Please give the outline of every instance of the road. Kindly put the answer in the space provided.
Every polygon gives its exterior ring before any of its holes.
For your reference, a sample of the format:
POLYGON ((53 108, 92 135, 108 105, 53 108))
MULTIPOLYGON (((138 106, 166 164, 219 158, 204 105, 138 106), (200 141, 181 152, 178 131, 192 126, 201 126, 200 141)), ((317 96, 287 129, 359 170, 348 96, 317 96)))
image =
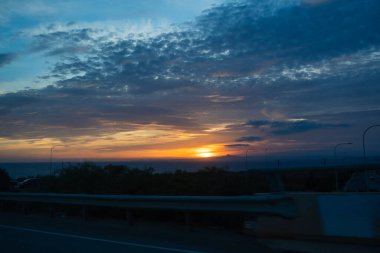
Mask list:
POLYGON ((2 252, 53 252, 57 253, 72 252, 137 252, 135 253, 164 252, 193 253, 198 253, 202 251, 190 250, 176 248, 172 248, 152 245, 148 243, 136 243, 125 241, 118 241, 79 235, 71 234, 57 233, 43 230, 39 230, 22 227, 0 225, 1 245, 2 252))
POLYGON ((192 231, 187 231, 185 227, 178 224, 166 223, 139 223, 129 227, 125 221, 115 220, 91 220, 87 222, 80 219, 61 217, 51 218, 41 215, 26 215, 1 212, 0 217, 0 237, 1 253, 15 252, 26 253, 42 253, 46 252, 63 253, 90 252, 92 253, 117 252, 148 253, 189 253, 212 252, 224 253, 231 252, 244 252, 271 253, 270 249, 257 242, 254 238, 234 232, 217 229, 196 228, 192 231))

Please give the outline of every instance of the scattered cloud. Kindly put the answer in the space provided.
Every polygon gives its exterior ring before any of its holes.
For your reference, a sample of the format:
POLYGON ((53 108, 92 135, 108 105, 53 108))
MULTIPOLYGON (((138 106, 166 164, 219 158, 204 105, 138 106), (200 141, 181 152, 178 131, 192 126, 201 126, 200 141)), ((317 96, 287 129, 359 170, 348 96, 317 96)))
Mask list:
POLYGON ((17 58, 17 55, 14 53, 0 53, 0 68, 8 64, 9 64, 17 58))
POLYGON ((243 101, 244 100, 244 96, 227 96, 215 95, 214 95, 207 96, 208 100, 209 98, 211 102, 218 103, 227 103, 243 101))
MULTIPOLYGON (((62 55, 67 56, 56 64, 51 76, 60 76, 59 85, 89 83, 96 83, 118 89, 129 89, 130 93, 143 94, 204 86, 215 87, 227 86, 258 85, 262 83, 280 83, 286 81, 309 81, 351 77, 360 75, 364 72, 368 74, 379 74, 380 56, 380 49, 374 45, 380 45, 380 37, 376 27, 371 24, 380 6, 371 0, 362 12, 355 11, 356 2, 346 3, 347 14, 340 11, 340 4, 334 1, 325 5, 313 5, 313 8, 305 8, 296 1, 289 0, 276 4, 272 1, 256 1, 252 2, 240 1, 230 3, 208 10, 194 22, 187 26, 150 36, 136 34, 123 37, 116 37, 121 32, 107 32, 100 28, 88 28, 69 25, 61 26, 59 30, 53 27, 51 32, 35 35, 32 50, 43 50, 48 55, 62 55), (335 30, 349 30, 349 33, 336 33, 335 30), (313 25, 316 19, 322 23, 318 26, 313 25), (332 19, 324 18, 327 11, 332 19), (110 42, 109 37, 115 37, 110 42)), ((211 94, 208 98, 215 103, 235 102, 244 99, 241 95, 235 97, 211 94)))
POLYGON ((323 123, 301 119, 290 119, 292 120, 280 121, 258 120, 252 120, 247 122, 246 125, 251 126, 256 128, 269 129, 269 132, 276 135, 283 135, 301 133, 323 128, 346 128, 350 126, 343 123, 332 124, 334 123, 323 123))
MULTIPOLYGON (((37 17, 45 15, 49 15, 56 14, 59 10, 59 6, 50 4, 48 2, 44 2, 37 0, 29 0, 31 1, 25 0, 16 1, 8 0, 2 0, 1 4, 2 8, 0 10, 0 25, 3 24, 3 25, 7 23, 15 16, 23 15, 24 16, 32 16, 37 17)), ((62 5, 59 2, 58 5, 62 5)))

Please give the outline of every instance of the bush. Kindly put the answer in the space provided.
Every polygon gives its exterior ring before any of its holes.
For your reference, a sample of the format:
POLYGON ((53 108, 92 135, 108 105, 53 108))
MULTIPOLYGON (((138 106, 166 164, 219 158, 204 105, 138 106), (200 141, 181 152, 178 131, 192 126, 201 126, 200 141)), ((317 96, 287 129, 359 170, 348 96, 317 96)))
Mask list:
POLYGON ((10 189, 11 184, 11 180, 8 173, 4 170, 0 168, 0 191, 9 191, 10 189))
POLYGON ((99 166, 93 163, 84 163, 71 166, 63 170, 57 176, 46 176, 41 178, 41 187, 36 191, 46 192, 65 193, 106 194, 130 194, 153 195, 199 195, 203 196, 216 195, 228 196, 243 195, 249 195, 258 192, 265 192, 269 190, 265 187, 266 182, 262 175, 246 172, 229 172, 222 168, 211 167, 207 167, 201 170, 193 172, 178 170, 174 172, 158 173, 154 173, 154 169, 150 167, 142 169, 131 168, 121 165, 108 165, 104 167, 99 166))

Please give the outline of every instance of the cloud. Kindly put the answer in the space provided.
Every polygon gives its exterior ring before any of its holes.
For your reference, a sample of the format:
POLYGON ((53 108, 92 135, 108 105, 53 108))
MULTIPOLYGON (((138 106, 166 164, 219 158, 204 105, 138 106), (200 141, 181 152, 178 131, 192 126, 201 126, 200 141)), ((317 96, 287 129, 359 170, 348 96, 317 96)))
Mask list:
MULTIPOLYGON (((55 6, 51 5, 51 3, 39 1, 40 0, 21 0, 16 2, 11 0, 2 0, 1 5, 3 6, 0 10, 0 24, 6 24, 13 18, 18 15, 39 17, 39 16, 56 14, 60 9, 55 6)), ((62 5, 61 3, 57 5, 62 5)))
MULTIPOLYGON (((200 86, 209 86, 213 87, 228 86, 258 85, 262 83, 280 83, 286 81, 306 81, 347 78, 354 75, 379 73, 380 57, 380 29, 372 25, 377 16, 380 6, 376 1, 369 1, 364 7, 356 1, 345 2, 343 13, 339 1, 326 2, 320 5, 305 6, 298 1, 292 0, 279 2, 268 1, 236 1, 212 8, 203 14, 193 23, 151 36, 129 35, 129 37, 114 37, 115 32, 107 34, 103 29, 66 26, 62 29, 34 36, 33 50, 44 50, 49 55, 61 55, 70 56, 57 63, 52 74, 60 76, 59 85, 78 83, 95 83, 115 89, 123 89, 128 88, 130 93, 144 94, 200 86), (114 40, 106 39, 113 36, 114 40)), ((230 96, 209 97, 214 101, 231 101, 230 96)))
POLYGON ((244 100, 244 96, 227 96, 215 95, 211 95, 206 97, 209 98, 211 102, 218 103, 229 103, 242 101, 244 100))
POLYGON ((228 144, 226 145, 225 146, 225 147, 230 148, 246 148, 251 146, 248 144, 228 144))
POLYGON ((57 31, 35 35, 33 38, 33 42, 30 50, 33 52, 38 52, 43 51, 47 52, 46 54, 50 56, 66 54, 71 55, 76 55, 79 53, 86 53, 90 52, 91 46, 94 46, 94 40, 91 34, 96 32, 91 29, 85 28, 83 29, 72 29, 68 32, 64 31, 57 31))
POLYGON ((280 121, 258 120, 252 120, 247 122, 246 125, 255 127, 256 128, 270 129, 270 133, 277 135, 284 135, 300 133, 306 132, 318 129, 327 128, 346 128, 350 126, 342 123, 335 124, 331 123, 323 123, 301 119, 296 119, 294 120, 280 121))
POLYGON ((17 58, 17 55, 13 53, 0 53, 0 68, 8 64, 9 64, 17 58))
POLYGON ((192 119, 179 109, 165 107, 158 104, 148 103, 149 97, 144 102, 133 99, 126 100, 125 95, 111 91, 99 90, 59 88, 50 86, 46 88, 38 90, 31 90, 15 93, 0 95, 0 109, 2 121, 0 122, 1 132, 1 137, 18 138, 39 138, 43 136, 48 137, 62 138, 73 137, 84 135, 102 135, 120 131, 133 130, 150 125, 155 125, 159 128, 171 129, 182 129, 184 130, 199 129, 199 125, 192 119))
POLYGON ((236 142, 258 142, 263 140, 263 138, 256 136, 248 136, 244 137, 241 137, 236 140, 236 142))

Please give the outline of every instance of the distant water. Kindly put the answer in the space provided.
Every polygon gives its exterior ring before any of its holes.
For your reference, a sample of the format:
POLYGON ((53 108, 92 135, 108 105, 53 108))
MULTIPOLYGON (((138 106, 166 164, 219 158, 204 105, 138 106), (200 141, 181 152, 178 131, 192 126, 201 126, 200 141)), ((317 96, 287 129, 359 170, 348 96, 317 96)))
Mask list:
POLYGON ((0 168, 1 168, 7 171, 11 177, 15 179, 21 177, 26 177, 42 175, 48 175, 50 171, 50 163, 0 163, 0 168))
MULTIPOLYGON (((114 161, 110 162, 93 162, 101 167, 109 164, 116 165, 125 165, 131 168, 135 168, 142 169, 150 167, 154 169, 157 172, 172 172, 179 170, 194 171, 213 166, 230 170, 244 170, 246 165, 245 162, 232 162, 210 161, 137 161, 114 161)), ((48 175, 51 173, 57 172, 60 170, 79 163, 80 162, 54 162, 51 170, 49 162, 41 163, 35 162, 33 163, 0 163, 0 168, 6 170, 12 178, 29 177, 41 175, 48 175)))
MULTIPOLYGON (((118 165, 125 165, 131 168, 143 169, 149 167, 153 167, 155 172, 173 172, 176 170, 194 171, 213 166, 231 171, 239 171, 249 169, 280 169, 310 167, 324 167, 335 166, 334 159, 329 159, 325 160, 320 158, 291 160, 289 159, 284 159, 278 160, 274 159, 266 160, 262 159, 258 160, 248 160, 246 163, 244 158, 238 157, 231 159, 215 159, 193 160, 165 160, 143 161, 108 161, 96 162, 94 163, 100 166, 104 166, 109 164, 118 165)), ((49 174, 79 163, 79 162, 54 162, 51 170, 49 162, 35 162, 33 163, 0 163, 0 168, 5 169, 12 178, 26 177, 42 175, 49 175, 49 174)), ((357 164, 363 162, 359 159, 352 159, 339 161, 339 165, 348 165, 357 164)), ((378 158, 371 162, 380 163, 380 159, 378 158)))

